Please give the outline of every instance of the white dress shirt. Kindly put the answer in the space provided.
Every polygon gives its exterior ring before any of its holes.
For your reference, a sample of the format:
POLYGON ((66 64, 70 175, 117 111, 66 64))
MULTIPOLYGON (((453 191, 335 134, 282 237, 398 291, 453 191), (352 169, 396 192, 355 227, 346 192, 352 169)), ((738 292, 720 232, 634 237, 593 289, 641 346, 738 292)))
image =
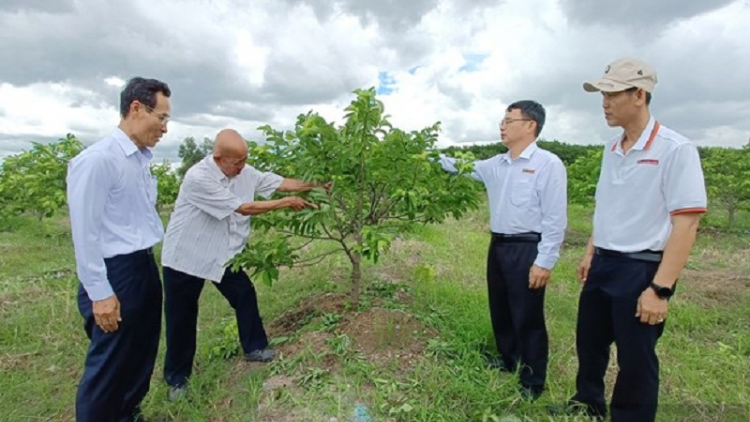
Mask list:
MULTIPOLYGON (((500 234, 516 234, 530 232, 542 233, 535 265, 547 269, 552 269, 559 257, 560 248, 563 241, 567 222, 567 179, 566 170, 561 160, 555 155, 538 147, 535 141, 530 145, 515 159, 511 159, 510 153, 499 154, 488 159, 475 162, 472 177, 485 184, 490 208, 490 231, 500 234)), ((441 155, 440 163, 444 170, 455 173, 455 159, 441 155)))
POLYGON ((596 204, 594 216, 593 239, 595 246, 621 252, 633 252, 645 250, 662 251, 665 247, 672 230, 671 216, 682 213, 706 213, 707 199, 703 174, 697 149, 687 138, 672 130, 659 124, 652 117, 636 144, 625 154, 622 149, 621 141, 624 135, 619 135, 606 143, 602 161, 602 166, 596 192, 596 204))
POLYGON ((162 254, 162 266, 194 276, 219 283, 223 276, 227 262, 242 250, 250 234, 250 216, 244 216, 234 211, 243 203, 253 202, 256 195, 268 198, 283 183, 284 177, 272 173, 259 171, 251 166, 246 165, 240 174, 230 179, 224 175, 210 154, 191 168, 184 177, 172 215, 167 227, 162 254))
POLYGON ((69 163, 67 179, 67 191, 72 235, 76 259, 78 276, 91 301, 106 299, 114 293, 108 280, 104 259, 149 248, 162 240, 164 232, 163 226, 156 210, 157 188, 156 180, 151 176, 149 164, 153 154, 146 148, 140 150, 122 130, 117 129, 113 133, 84 150, 69 163))

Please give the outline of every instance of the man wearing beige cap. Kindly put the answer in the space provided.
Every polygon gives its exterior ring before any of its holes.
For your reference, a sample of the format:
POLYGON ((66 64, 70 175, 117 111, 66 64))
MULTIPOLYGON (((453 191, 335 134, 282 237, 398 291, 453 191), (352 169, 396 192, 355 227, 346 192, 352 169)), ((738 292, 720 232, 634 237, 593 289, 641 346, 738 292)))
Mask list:
POLYGON ((657 77, 653 67, 637 59, 620 59, 606 66, 603 77, 583 84, 587 92, 601 92, 604 116, 609 127, 621 127, 624 131, 606 143, 595 197, 596 201, 592 234, 577 273, 583 286, 579 302, 576 343, 579 365, 576 383, 576 394, 563 406, 550 408, 555 413, 581 411, 591 416, 605 418, 607 411, 604 389, 604 378, 613 341, 617 347, 618 372, 610 406, 613 422, 654 422, 657 409, 659 382, 659 365, 655 346, 664 329, 668 311, 668 298, 672 296, 677 279, 685 265, 696 236, 700 215, 706 211, 706 195, 703 175, 697 149, 688 139, 657 122, 650 114, 649 105, 657 77))

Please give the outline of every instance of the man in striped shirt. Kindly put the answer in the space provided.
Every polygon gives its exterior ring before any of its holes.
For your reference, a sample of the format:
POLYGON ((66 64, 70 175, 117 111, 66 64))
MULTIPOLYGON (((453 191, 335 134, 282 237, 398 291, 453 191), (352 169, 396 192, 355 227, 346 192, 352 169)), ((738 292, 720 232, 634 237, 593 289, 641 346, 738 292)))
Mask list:
POLYGON ((184 396, 196 349, 196 328, 198 312, 198 301, 205 280, 210 280, 235 309, 240 341, 247 361, 269 362, 275 357, 275 351, 267 348, 268 341, 259 313, 255 289, 245 271, 234 272, 224 265, 242 250, 249 237, 251 216, 287 207, 297 210, 316 206, 299 197, 291 196, 275 200, 255 201, 256 195, 267 199, 277 190, 284 192, 310 191, 318 185, 284 177, 270 172, 262 172, 246 164, 248 153, 247 145, 238 132, 227 128, 217 135, 212 154, 193 166, 185 175, 165 236, 162 258, 164 282, 167 349, 165 359, 164 378, 170 387, 169 398, 175 400, 184 396))

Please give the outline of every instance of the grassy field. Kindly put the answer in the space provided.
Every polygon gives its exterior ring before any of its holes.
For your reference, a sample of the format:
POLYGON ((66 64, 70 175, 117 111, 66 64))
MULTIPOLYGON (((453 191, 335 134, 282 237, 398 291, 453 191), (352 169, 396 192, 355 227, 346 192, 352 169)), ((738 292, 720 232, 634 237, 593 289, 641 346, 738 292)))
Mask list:
MULTIPOLYGON (((484 275, 487 243, 487 213, 483 208, 464 219, 422 228, 396 243, 378 265, 365 267, 364 278, 368 284, 361 305, 355 309, 346 303, 348 264, 342 257, 332 257, 320 266, 282 271, 281 279, 272 287, 256 284, 266 325, 281 358, 270 364, 246 364, 236 357, 223 357, 237 350, 230 307, 215 289, 208 287, 202 295, 196 367, 187 399, 170 404, 161 377, 163 346, 144 409, 146 416, 181 421, 493 421, 497 422, 569 420, 549 418, 545 405, 565 400, 573 391, 577 364, 574 347, 578 286, 574 273, 590 229, 590 210, 572 207, 566 245, 547 294, 547 319, 552 343, 548 390, 537 402, 526 402, 517 394, 515 376, 485 369, 481 354, 494 351, 488 314, 484 275)), ((46 220, 18 219, 11 230, 0 235, 0 421, 73 421, 73 402, 87 345, 75 301, 77 285, 69 230, 64 219, 46 220)), ((702 233, 672 304, 667 330, 657 349, 662 362, 659 421, 750 421, 750 235, 702 233)), ((613 360, 608 381, 610 388, 616 367, 613 360)))

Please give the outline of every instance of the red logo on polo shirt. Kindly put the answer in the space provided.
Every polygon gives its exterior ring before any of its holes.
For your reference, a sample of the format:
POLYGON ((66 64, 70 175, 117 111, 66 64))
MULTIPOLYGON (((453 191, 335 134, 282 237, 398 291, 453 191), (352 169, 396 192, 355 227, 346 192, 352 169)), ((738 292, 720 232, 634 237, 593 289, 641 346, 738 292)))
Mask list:
POLYGON ((523 171, 521 172, 526 173, 533 174, 535 173, 535 169, 525 168, 521 170, 523 171))
POLYGON ((659 164, 659 160, 655 159, 641 159, 637 161, 637 164, 656 165, 655 166, 659 164))

